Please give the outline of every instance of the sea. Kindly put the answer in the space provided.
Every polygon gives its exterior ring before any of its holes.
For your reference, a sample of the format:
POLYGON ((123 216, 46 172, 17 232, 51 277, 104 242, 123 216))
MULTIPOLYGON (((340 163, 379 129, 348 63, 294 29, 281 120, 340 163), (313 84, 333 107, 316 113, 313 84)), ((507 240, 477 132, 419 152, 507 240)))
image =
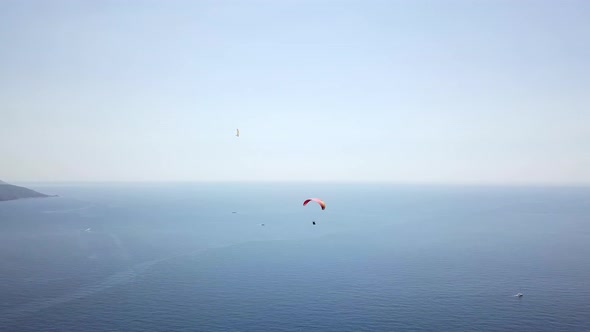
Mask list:
POLYGON ((590 187, 463 186, 338 183, 191 183, 16 183, 57 197, 0 202, 0 331, 437 331, 590 331, 590 187), (325 211, 314 201, 303 207, 303 200, 313 197, 326 201, 325 211))

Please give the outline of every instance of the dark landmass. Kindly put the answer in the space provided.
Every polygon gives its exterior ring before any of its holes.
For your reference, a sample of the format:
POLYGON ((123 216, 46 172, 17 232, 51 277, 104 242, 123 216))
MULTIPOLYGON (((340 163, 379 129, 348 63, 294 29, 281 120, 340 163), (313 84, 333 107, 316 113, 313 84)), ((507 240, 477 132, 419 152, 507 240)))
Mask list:
POLYGON ((7 183, 0 180, 0 201, 14 200, 18 199, 31 198, 56 197, 54 196, 48 195, 23 187, 12 185, 7 183))

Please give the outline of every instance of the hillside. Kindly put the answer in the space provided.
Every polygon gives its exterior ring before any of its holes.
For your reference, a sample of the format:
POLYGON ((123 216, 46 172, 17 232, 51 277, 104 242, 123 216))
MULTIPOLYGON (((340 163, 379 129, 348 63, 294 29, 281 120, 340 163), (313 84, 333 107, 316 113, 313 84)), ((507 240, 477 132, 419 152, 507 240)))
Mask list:
POLYGON ((0 180, 0 201, 14 200, 19 199, 27 198, 31 198, 52 197, 49 195, 43 194, 33 190, 23 187, 12 185, 7 183, 0 180))

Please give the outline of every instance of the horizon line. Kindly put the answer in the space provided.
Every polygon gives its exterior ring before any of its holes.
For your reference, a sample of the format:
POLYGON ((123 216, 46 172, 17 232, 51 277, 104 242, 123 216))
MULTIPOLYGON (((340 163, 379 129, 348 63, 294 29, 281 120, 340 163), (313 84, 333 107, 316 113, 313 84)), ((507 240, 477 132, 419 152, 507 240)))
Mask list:
POLYGON ((19 180, 12 182, 3 181, 8 184, 19 183, 56 184, 179 184, 183 183, 230 184, 250 183, 283 184, 364 184, 399 186, 452 186, 475 187, 590 187, 590 182, 564 182, 560 183, 552 182, 451 182, 417 181, 365 180, 285 180, 264 180, 259 180, 19 180))

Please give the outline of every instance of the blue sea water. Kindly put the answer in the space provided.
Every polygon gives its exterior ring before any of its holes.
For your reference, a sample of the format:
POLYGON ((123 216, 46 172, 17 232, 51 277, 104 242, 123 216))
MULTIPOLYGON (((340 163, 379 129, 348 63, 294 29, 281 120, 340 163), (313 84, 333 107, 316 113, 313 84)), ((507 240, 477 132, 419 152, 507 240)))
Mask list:
POLYGON ((0 202, 0 331, 457 331, 590 331, 590 188, 403 186, 371 184, 204 183, 134 184, 28 184, 31 188, 61 197, 0 202), (328 207, 323 211, 316 205, 301 206, 304 198, 323 197, 328 207), (522 291, 522 299, 512 296, 522 291))

